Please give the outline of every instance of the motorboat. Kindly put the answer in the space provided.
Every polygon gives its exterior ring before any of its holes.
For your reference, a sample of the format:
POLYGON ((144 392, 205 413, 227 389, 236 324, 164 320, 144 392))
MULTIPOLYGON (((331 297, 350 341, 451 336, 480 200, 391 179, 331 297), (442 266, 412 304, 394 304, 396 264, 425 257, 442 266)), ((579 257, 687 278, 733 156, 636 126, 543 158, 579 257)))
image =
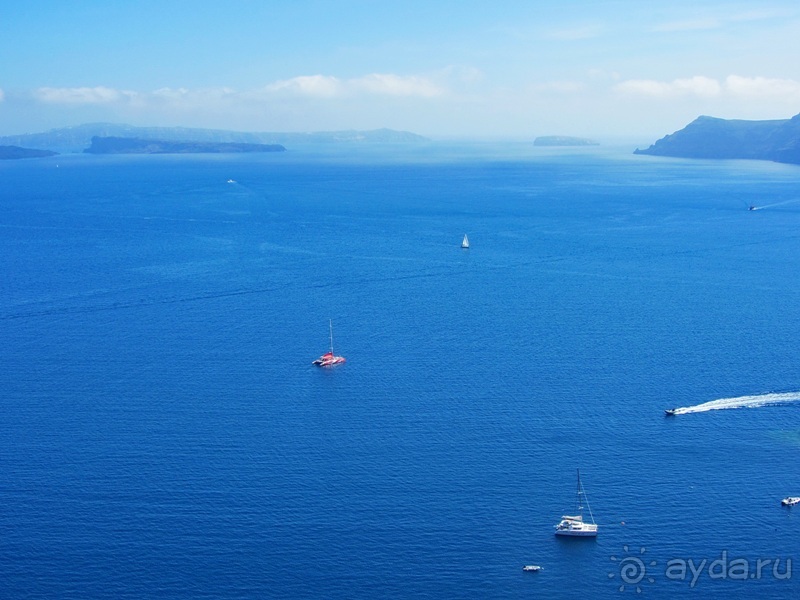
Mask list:
POLYGON ((671 409, 666 409, 665 412, 665 416, 675 416, 676 414, 677 408, 673 408, 671 409))
POLYGON ((795 505, 800 504, 800 497, 787 497, 787 498, 782 499, 781 504, 785 506, 791 506, 795 505))
POLYGON ((542 570, 543 569, 541 566, 537 565, 526 565, 524 566, 523 567, 523 571, 530 572, 537 572, 542 570))
POLYGON ((332 325, 332 320, 329 320, 330 340, 330 350, 317 359, 311 362, 314 365, 320 367, 329 367, 344 363, 347 361, 343 356, 335 356, 333 348, 332 325))
POLYGON ((555 526, 555 534, 559 536, 582 537, 597 537, 598 527, 594 520, 587 498, 581 483, 579 469, 577 475, 577 515, 565 515, 561 517, 561 521, 555 526), (588 510, 591 522, 587 522, 583 520, 583 504, 585 503, 588 510))

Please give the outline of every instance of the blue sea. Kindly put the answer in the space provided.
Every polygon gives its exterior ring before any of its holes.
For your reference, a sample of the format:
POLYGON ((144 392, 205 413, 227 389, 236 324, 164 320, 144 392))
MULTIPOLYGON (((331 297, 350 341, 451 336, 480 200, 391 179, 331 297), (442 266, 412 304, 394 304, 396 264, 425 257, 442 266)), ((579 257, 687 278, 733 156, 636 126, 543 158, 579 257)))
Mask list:
POLYGON ((548 149, 521 143, 433 142, 406 146, 306 146, 262 155, 106 156, 70 155, 0 164, 0 597, 11 599, 421 599, 622 598, 800 598, 800 507, 781 507, 780 499, 800 493, 800 167, 755 161, 696 161, 632 155, 632 147, 548 149), (575 512, 578 468, 600 534, 593 541, 554 537, 560 516, 575 512), (335 350, 348 362, 330 370, 310 365, 329 348, 329 318, 335 350), (521 571, 527 563, 544 567, 538 574, 521 571), (472 247, 458 247, 467 233, 472 247))

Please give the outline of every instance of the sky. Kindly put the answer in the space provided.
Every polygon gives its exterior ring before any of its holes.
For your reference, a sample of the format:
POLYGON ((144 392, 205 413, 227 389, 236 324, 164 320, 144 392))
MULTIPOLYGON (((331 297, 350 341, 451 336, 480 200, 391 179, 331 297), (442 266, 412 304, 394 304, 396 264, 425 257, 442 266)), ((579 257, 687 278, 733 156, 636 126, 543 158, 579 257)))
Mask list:
POLYGON ((680 129, 700 115, 732 119, 786 119, 800 113, 800 3, 795 0, 726 1, 722 0, 290 0, 32 0, 6 3, 0 14, 0 135, 16 135, 93 122, 125 123, 138 126, 183 126, 265 132, 398 129, 436 138, 531 138, 544 135, 571 135, 596 139, 623 138, 651 141, 680 129))

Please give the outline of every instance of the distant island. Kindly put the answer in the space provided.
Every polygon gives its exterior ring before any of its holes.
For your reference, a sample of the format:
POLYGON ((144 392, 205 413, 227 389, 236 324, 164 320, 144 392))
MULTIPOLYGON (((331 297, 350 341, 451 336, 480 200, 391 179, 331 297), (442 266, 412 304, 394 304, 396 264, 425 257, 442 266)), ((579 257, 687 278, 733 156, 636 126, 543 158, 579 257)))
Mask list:
POLYGON ((323 132, 290 132, 286 133, 266 132, 241 132, 224 130, 177 127, 137 127, 123 124, 101 123, 92 123, 69 127, 65 127, 44 132, 0 137, 0 144, 5 144, 41 148, 61 152, 81 152, 89 147, 93 137, 110 137, 133 138, 171 142, 242 143, 249 144, 280 144, 285 146, 304 143, 416 143, 428 141, 425 137, 409 132, 381 129, 366 131, 351 130, 323 132))
POLYGON ((59 153, 47 150, 30 149, 17 146, 0 146, 0 160, 11 159, 37 158, 53 156, 59 153))
POLYGON ((96 136, 91 139, 91 145, 83 152, 94 154, 162 154, 217 153, 243 153, 266 152, 281 152, 287 150, 284 146, 277 144, 228 143, 220 142, 176 142, 160 140, 149 140, 134 138, 112 137, 100 137, 96 136))
POLYGON ((744 120, 728 120, 706 116, 701 116, 681 130, 660 139, 648 148, 643 150, 636 148, 635 154, 688 158, 719 159, 749 159, 768 160, 781 163, 800 164, 800 113, 791 119, 754 121, 744 120))
POLYGON ((541 136, 534 139, 534 146, 590 146, 599 145, 599 143, 593 140, 579 137, 561 136, 541 136))

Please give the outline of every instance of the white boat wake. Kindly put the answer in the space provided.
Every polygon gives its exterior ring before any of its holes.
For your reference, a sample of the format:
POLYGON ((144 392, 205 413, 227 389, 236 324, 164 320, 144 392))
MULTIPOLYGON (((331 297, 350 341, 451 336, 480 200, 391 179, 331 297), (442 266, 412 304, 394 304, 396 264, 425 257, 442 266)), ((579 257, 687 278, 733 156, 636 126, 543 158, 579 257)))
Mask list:
POLYGON ((790 392, 786 393, 769 393, 729 398, 718 399, 693 406, 676 408, 673 414, 677 415, 697 413, 715 410, 746 408, 753 408, 776 405, 782 405, 800 401, 800 392, 790 392))
POLYGON ((800 199, 791 199, 785 201, 764 205, 754 206, 756 205, 750 205, 752 206, 750 210, 762 210, 768 208, 779 206, 796 202, 800 201, 800 199))

